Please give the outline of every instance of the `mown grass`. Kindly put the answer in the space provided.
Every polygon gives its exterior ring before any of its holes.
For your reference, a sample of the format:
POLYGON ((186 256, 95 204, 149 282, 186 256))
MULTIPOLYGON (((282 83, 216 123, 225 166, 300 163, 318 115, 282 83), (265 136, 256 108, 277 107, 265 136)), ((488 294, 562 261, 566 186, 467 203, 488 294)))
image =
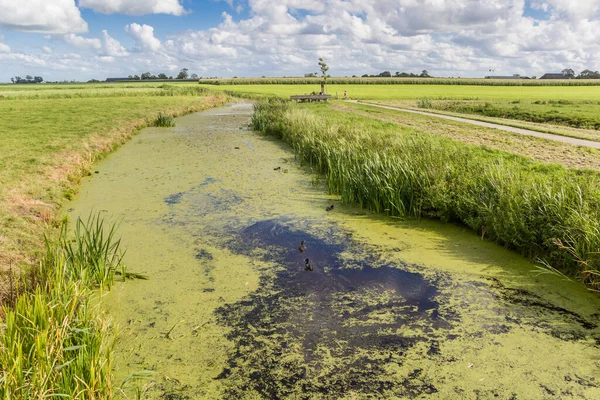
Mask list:
POLYGON ((0 335, 0 397, 4 399, 31 399, 54 398, 83 399, 109 399, 113 393, 111 364, 115 333, 114 328, 101 311, 97 297, 102 297, 102 291, 112 285, 116 270, 124 270, 119 240, 115 238, 115 226, 106 227, 98 214, 85 221, 78 219, 74 237, 68 235, 68 221, 64 220, 58 241, 46 240, 46 252, 38 266, 31 269, 29 274, 16 279, 17 284, 11 288, 15 304, 6 304, 2 307, 4 322, 0 335))
POLYGON ((477 102, 445 101, 435 102, 428 108, 434 108, 439 110, 469 114, 483 115, 491 117, 504 118, 541 123, 546 123, 562 125, 578 128, 600 130, 600 102, 578 101, 560 99, 558 100, 540 100, 523 102, 518 100, 509 102, 477 102))
MULTIPOLYGON (((43 248, 42 232, 51 228, 55 220, 57 211, 64 202, 75 194, 81 177, 90 174, 93 162, 123 143, 140 128, 145 127, 156 118, 157 112, 172 117, 224 104, 226 96, 219 94, 207 94, 205 89, 194 86, 182 86, 161 85, 152 89, 154 94, 123 96, 118 88, 116 92, 108 88, 102 97, 69 97, 69 90, 63 90, 66 95, 59 98, 50 97, 41 99, 30 98, 8 99, 0 101, 0 273, 6 271, 9 265, 36 264, 36 252, 43 248)), ((0 298, 5 289, 5 280, 0 278, 0 298)))
POLYGON ((343 202, 400 217, 429 217, 461 222, 482 236, 508 247, 533 260, 539 259, 569 275, 577 277, 592 289, 600 290, 600 175, 594 172, 570 170, 561 166, 542 164, 530 159, 505 152, 467 144, 392 124, 357 116, 349 124, 346 113, 341 115, 326 109, 321 116, 313 114, 309 108, 293 106, 285 102, 273 101, 257 103, 253 119, 254 128, 267 134, 276 136, 291 144, 298 155, 326 176, 330 191, 340 195, 343 202))

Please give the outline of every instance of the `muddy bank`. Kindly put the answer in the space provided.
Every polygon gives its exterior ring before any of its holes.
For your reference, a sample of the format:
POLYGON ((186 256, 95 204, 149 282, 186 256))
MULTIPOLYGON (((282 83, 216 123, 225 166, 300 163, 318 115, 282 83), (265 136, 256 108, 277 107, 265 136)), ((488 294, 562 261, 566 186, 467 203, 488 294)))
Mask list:
POLYGON ((251 106, 238 105, 179 118, 174 129, 148 129, 98 166, 99 173, 84 185, 71 214, 85 216, 92 209, 104 211, 109 218, 120 220, 128 268, 149 278, 116 287, 107 299, 109 311, 122 326, 116 354, 118 378, 138 376, 152 380, 129 380, 123 388, 128 394, 137 384, 149 398, 382 398, 429 396, 436 398, 545 398, 564 397, 597 398, 600 394, 598 347, 600 340, 598 299, 579 286, 552 276, 535 274, 527 261, 456 226, 427 221, 408 222, 375 216, 341 206, 311 172, 299 166, 287 146, 247 130, 251 106))

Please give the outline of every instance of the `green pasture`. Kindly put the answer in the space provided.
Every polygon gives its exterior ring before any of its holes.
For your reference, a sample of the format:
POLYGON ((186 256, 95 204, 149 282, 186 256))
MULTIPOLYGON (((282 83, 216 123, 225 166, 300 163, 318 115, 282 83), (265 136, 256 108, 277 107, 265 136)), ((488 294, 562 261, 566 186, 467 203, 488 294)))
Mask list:
MULTIPOLYGON (((546 101, 551 100, 581 100, 600 101, 600 86, 507 86, 455 85, 389 85, 367 84, 362 85, 350 84, 331 84, 326 87, 327 94, 342 96, 345 90, 351 99, 366 100, 413 100, 426 97, 431 99, 448 100, 534 100, 546 101)), ((244 93, 269 95, 287 97, 297 94, 306 94, 320 91, 319 84, 309 85, 284 84, 270 85, 200 85, 217 90, 224 90, 244 93)))

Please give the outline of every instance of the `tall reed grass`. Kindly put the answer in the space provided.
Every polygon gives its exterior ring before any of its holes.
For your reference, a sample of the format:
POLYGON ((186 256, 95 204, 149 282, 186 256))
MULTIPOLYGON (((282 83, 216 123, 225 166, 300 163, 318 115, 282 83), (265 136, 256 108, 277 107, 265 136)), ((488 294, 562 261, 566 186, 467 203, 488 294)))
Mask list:
POLYGON ((119 240, 115 239, 115 225, 106 227, 100 216, 96 215, 85 221, 79 219, 76 224, 75 237, 67 236, 67 221, 63 222, 59 240, 52 242, 47 239, 45 256, 27 279, 19 281, 19 295, 13 307, 4 306, 5 319, 0 335, 0 399, 41 399, 45 398, 100 399, 110 398, 113 394, 111 366, 115 332, 110 320, 103 315, 98 300, 104 290, 112 285, 116 269, 123 269, 119 240))
MULTIPOLYGON (((393 85, 397 84, 412 85, 417 85, 421 84, 428 85, 470 85, 493 86, 596 86, 600 85, 600 80, 550 80, 486 79, 458 78, 394 78, 369 77, 361 78, 333 77, 328 79, 328 84, 384 84, 393 85)), ((200 84, 221 85, 250 85, 297 84, 313 84, 318 86, 322 78, 313 78, 292 77, 288 78, 254 78, 212 79, 200 79, 200 84)))
POLYGON ((341 195, 342 202, 401 217, 429 217, 461 222, 480 234, 529 258, 543 260, 566 274, 578 277, 594 290, 600 290, 600 175, 590 171, 569 170, 560 166, 542 164, 521 156, 477 146, 456 142, 450 139, 354 116, 351 124, 331 110, 320 116, 284 101, 274 99, 256 104, 252 121, 254 129, 282 139, 290 144, 301 159, 307 161, 318 171, 325 174, 330 192, 341 195))

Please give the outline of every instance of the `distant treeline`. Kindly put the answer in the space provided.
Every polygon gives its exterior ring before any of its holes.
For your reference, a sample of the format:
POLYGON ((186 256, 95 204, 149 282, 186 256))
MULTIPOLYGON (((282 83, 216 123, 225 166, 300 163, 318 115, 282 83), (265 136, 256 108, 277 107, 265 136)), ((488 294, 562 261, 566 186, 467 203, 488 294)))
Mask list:
MULTIPOLYGON (((493 80, 487 79, 459 78, 403 77, 397 77, 329 77, 327 83, 330 84, 397 84, 416 85, 420 84, 457 85, 504 86, 600 86, 600 79, 570 79, 548 80, 501 79, 493 80)), ((252 85, 263 84, 267 85, 278 84, 295 84, 299 85, 310 84, 319 85, 323 78, 316 77, 297 77, 293 78, 238 78, 216 79, 199 79, 200 84, 219 85, 252 85)))
POLYGON ((32 77, 31 75, 26 75, 25 79, 20 77, 21 76, 16 76, 12 78, 11 79, 12 83, 18 84, 39 83, 43 82, 43 78, 40 76, 36 76, 32 77))

